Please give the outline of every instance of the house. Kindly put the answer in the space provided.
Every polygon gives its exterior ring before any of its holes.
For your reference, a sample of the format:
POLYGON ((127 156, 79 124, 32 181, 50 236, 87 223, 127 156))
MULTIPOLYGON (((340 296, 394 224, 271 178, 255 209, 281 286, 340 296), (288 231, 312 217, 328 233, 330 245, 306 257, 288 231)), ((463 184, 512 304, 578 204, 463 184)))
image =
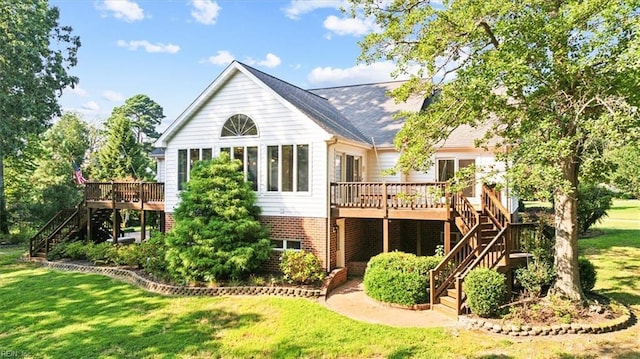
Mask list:
MULTIPOLYGON (((277 269, 279 249, 301 249, 312 252, 320 259, 327 270, 351 265, 350 270, 359 272, 370 257, 383 251, 400 250, 424 255, 433 254, 437 245, 443 245, 447 252, 464 234, 452 213, 453 198, 447 193, 445 182, 459 169, 472 164, 480 166, 496 165, 493 153, 473 147, 473 139, 479 137, 469 128, 457 129, 435 155, 436 166, 428 172, 387 175, 382 171, 393 167, 399 155, 391 143, 403 123, 392 116, 400 110, 420 110, 426 103, 417 97, 398 105, 386 95, 388 91, 401 86, 401 81, 307 90, 302 89, 235 60, 224 70, 166 130, 156 143, 159 181, 165 183, 165 223, 170 228, 173 222, 172 213, 178 204, 180 192, 195 162, 226 152, 243 163, 245 178, 253 183, 261 213, 261 221, 269 227, 275 250, 268 268, 277 269)), ((480 208, 482 187, 479 181, 463 191, 468 203, 480 208)), ((503 192, 503 204, 512 214, 516 207, 503 192)))
POLYGON ((446 255, 443 260, 430 274, 430 304, 456 316, 466 308, 461 282, 470 270, 477 267, 494 268, 511 277, 514 268, 525 263, 527 253, 521 253, 522 232, 527 227, 512 220, 518 204, 506 191, 482 183, 480 179, 484 168, 500 169, 491 148, 487 150, 475 148, 473 140, 484 133, 461 127, 452 132, 446 142, 439 144, 433 159, 435 166, 430 171, 389 174, 386 170, 394 167, 399 155, 392 144, 393 138, 404 123, 393 116, 400 110, 420 110, 429 104, 427 100, 416 97, 398 105, 386 94, 400 85, 402 81, 305 90, 234 60, 163 133, 151 155, 158 163, 158 182, 86 182, 84 201, 75 208, 61 211, 30 239, 30 257, 43 257, 56 245, 64 241, 86 238, 98 242, 109 238, 121 240, 120 210, 140 211, 142 241, 146 231, 146 212, 160 212, 160 229, 169 229, 174 223, 173 214, 194 163, 226 152, 242 162, 245 179, 252 183, 261 211, 260 221, 269 227, 274 250, 264 269, 278 270, 281 251, 286 249, 303 250, 314 253, 328 272, 338 267, 352 274, 363 273, 369 259, 378 253, 398 250, 423 255, 433 255, 437 246, 442 246, 446 255), (455 194, 447 182, 457 171, 476 164, 476 182, 455 194))

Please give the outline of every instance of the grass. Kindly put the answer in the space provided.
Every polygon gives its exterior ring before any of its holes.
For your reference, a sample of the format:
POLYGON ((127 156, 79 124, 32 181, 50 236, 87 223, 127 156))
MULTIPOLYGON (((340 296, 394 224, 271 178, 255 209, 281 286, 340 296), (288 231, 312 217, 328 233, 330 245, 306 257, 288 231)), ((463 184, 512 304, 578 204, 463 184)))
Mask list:
MULTIPOLYGON (((312 300, 271 297, 166 297, 145 292, 136 287, 97 275, 53 271, 40 268, 30 263, 17 262, 24 249, 17 247, 0 247, 0 352, 28 353, 37 358, 195 358, 226 357, 286 358, 295 357, 330 358, 543 358, 597 358, 601 357, 632 358, 640 357, 640 329, 638 324, 628 330, 602 335, 531 338, 514 338, 461 329, 427 328, 397 328, 354 321, 339 315, 312 300)), ((628 219, 640 218, 640 201, 617 201, 608 218, 597 226, 605 233, 601 237, 579 240, 580 251, 594 262, 598 270, 596 290, 629 305, 640 314, 640 245, 640 230, 637 223, 628 219)))

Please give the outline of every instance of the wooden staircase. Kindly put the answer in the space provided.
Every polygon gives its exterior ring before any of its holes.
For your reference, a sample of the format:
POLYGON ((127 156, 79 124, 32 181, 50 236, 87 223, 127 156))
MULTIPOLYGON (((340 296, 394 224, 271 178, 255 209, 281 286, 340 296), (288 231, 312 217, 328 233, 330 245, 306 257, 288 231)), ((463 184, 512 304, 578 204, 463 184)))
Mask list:
MULTIPOLYGON (((57 244, 67 241, 81 240, 85 238, 87 233, 87 212, 84 200, 72 209, 64 209, 60 211, 35 234, 30 240, 30 247, 29 252, 31 257, 40 258, 45 258, 48 252, 57 244)), ((89 219, 93 223, 91 235, 89 237, 98 242, 104 241, 110 236, 109 231, 104 228, 105 223, 111 218, 112 210, 108 209, 98 209, 93 211, 89 219)))
POLYGON ((520 251, 520 238, 522 231, 529 226, 517 225, 512 225, 510 212, 502 205, 496 192, 487 186, 483 186, 481 198, 481 210, 476 210, 465 197, 456 195, 453 202, 453 209, 456 216, 455 224, 464 236, 436 268, 430 272, 430 290, 431 308, 450 315, 456 316, 467 312, 466 299, 462 286, 465 277, 472 270, 479 267, 493 269, 506 273, 510 271, 510 258, 512 254, 520 251))

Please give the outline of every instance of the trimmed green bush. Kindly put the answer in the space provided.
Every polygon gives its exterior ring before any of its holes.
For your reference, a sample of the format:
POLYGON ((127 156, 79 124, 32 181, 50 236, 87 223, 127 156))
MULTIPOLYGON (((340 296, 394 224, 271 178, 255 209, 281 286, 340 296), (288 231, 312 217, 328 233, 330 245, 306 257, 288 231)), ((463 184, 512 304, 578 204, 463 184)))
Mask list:
POLYGON ((367 266, 363 281, 366 294, 379 301, 404 305, 411 305, 429 302, 429 295, 427 290, 429 286, 429 271, 437 266, 442 258, 438 256, 426 257, 419 257, 412 254, 400 252, 381 253, 371 258, 367 266))
POLYGON ((64 253, 64 257, 68 258, 73 260, 86 259, 86 243, 79 241, 68 243, 65 247, 64 253))
POLYGON ((104 242, 99 244, 89 243, 85 246, 86 254, 87 259, 95 264, 105 264, 103 265, 113 264, 117 262, 117 247, 110 243, 104 242))
POLYGON ((582 288, 584 292, 588 292, 592 291, 595 285, 597 277, 597 273, 594 265, 587 258, 583 257, 578 258, 579 267, 579 271, 580 281, 582 288))
POLYGON ((286 281, 290 283, 305 284, 309 284, 323 280, 325 276, 325 273, 318 258, 312 253, 303 251, 285 250, 282 255, 280 264, 280 268, 286 281))
POLYGON ((491 317, 497 314, 500 306, 506 302, 507 289, 505 276, 494 270, 483 268, 476 268, 469 272, 465 278, 464 283, 464 291, 467 296, 467 302, 472 312, 481 317, 491 317))

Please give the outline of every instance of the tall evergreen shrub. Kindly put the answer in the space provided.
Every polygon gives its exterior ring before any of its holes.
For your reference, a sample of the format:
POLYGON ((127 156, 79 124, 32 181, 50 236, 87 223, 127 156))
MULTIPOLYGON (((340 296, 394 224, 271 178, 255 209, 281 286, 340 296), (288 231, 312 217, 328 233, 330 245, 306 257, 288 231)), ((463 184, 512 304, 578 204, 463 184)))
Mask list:
POLYGON ((190 180, 181 193, 181 201, 174 213, 175 225, 165 238, 167 249, 166 256, 170 273, 179 281, 190 282, 211 281, 230 278, 237 279, 255 270, 268 258, 271 248, 266 231, 257 219, 259 208, 255 205, 256 199, 250 183, 245 182, 240 161, 230 159, 228 154, 222 153, 219 157, 209 161, 198 162, 192 170, 190 180))

